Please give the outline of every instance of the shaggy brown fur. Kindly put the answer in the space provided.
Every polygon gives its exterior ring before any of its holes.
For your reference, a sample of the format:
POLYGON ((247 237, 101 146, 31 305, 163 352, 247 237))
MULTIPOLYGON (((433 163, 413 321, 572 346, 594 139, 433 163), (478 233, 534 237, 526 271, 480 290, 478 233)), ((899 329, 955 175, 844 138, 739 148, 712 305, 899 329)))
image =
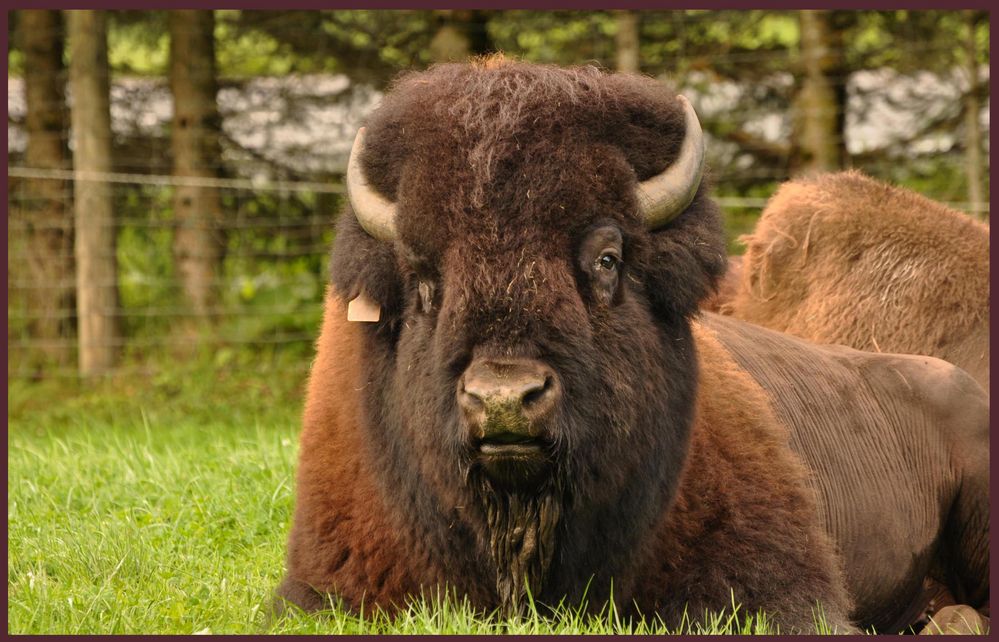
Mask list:
POLYGON ((429 554, 420 555, 420 542, 405 540, 406 530, 397 530, 379 503, 382 491, 378 471, 371 469, 371 445, 357 426, 365 420, 358 391, 366 385, 362 370, 364 337, 359 325, 346 322, 346 307, 331 293, 327 298, 323 324, 317 346, 317 358, 312 367, 306 401, 296 486, 296 510, 288 550, 289 574, 280 591, 283 597, 309 610, 322 607, 325 599, 311 587, 336 587, 335 594, 351 598, 350 605, 359 607, 362 595, 371 604, 404 603, 408 589, 440 582, 429 554))
POLYGON ((333 594, 349 605, 400 605, 410 596, 445 585, 482 609, 522 607, 527 589, 541 604, 578 603, 584 595, 597 607, 612 596, 625 613, 634 604, 674 620, 683 609, 725 608, 731 604, 730 589, 745 608, 769 611, 784 630, 811 630, 817 602, 834 625, 846 626, 847 600, 800 461, 786 446, 787 434, 768 409, 763 393, 705 338, 694 339, 690 320, 725 268, 719 212, 701 190, 684 212, 661 229, 648 231, 639 215, 636 184, 672 164, 684 135, 681 105, 669 90, 647 78, 510 63, 474 66, 444 65, 399 80, 368 124, 362 166, 371 185, 398 204, 398 240, 386 244, 365 234, 349 209, 341 218, 332 258, 333 282, 309 389, 298 481, 298 499, 282 596, 311 609, 333 594), (551 471, 541 484, 506 488, 492 483, 457 402, 458 385, 470 363, 512 357, 543 362, 557 380, 562 396, 539 429, 551 471), (382 307, 379 322, 353 326, 344 320, 343 302, 363 292, 382 307), (621 239, 621 264, 612 274, 595 272, 602 237, 621 239))
POLYGON ((723 311, 745 320, 821 343, 837 343, 863 350, 936 356, 966 369, 989 391, 989 228, 965 215, 908 190, 878 182, 853 171, 794 181, 782 186, 768 204, 753 234, 746 237, 745 267, 739 290, 723 311))
MULTIPOLYGON (((709 329, 696 325, 694 336, 701 363, 698 402, 689 452, 673 509, 665 513, 633 552, 629 582, 614 581, 617 601, 626 613, 631 599, 642 614, 658 614, 671 623, 679 622, 685 609, 691 617, 730 606, 733 597, 746 613, 765 611, 787 631, 808 630, 819 605, 828 623, 842 632, 853 630, 844 614, 850 609, 832 544, 814 518, 816 507, 806 468, 789 447, 789 431, 774 417, 763 389, 734 362, 709 329), (807 587, 806 596, 793 595, 807 587)), ((346 322, 344 305, 333 291, 327 298, 324 322, 308 390, 297 484, 297 506, 289 547, 288 574, 279 594, 306 608, 320 608, 329 594, 355 610, 361 603, 389 608, 407 603, 407 596, 431 595, 447 586, 487 609, 497 605, 488 578, 479 574, 449 575, 447 556, 429 555, 409 528, 391 526, 392 491, 380 490, 376 481, 383 473, 371 469, 372 459, 357 422, 364 420, 352 391, 363 385, 363 338, 357 324, 346 322)))

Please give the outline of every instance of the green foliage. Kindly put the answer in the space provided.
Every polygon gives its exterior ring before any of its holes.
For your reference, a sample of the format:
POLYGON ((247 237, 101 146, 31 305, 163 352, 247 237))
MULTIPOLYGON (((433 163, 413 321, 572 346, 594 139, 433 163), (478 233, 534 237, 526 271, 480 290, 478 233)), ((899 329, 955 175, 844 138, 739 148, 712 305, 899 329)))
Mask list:
POLYGON ((8 73, 9 77, 19 77, 23 75, 24 61, 24 54, 18 49, 10 48, 8 54, 8 73))
POLYGON ((778 11, 699 11, 643 12, 642 31, 643 41, 641 50, 644 68, 651 73, 669 73, 679 77, 691 69, 708 69, 720 76, 749 80, 787 68, 789 61, 787 55, 797 44, 799 35, 797 17, 794 12, 778 11))
POLYGON ((330 11, 289 12, 277 11, 219 11, 217 17, 219 43, 218 57, 220 74, 233 76, 320 72, 336 72, 345 73, 356 79, 379 85, 383 84, 402 69, 425 67, 430 61, 428 48, 433 32, 429 11, 378 11, 334 10, 330 11))
POLYGON ((233 367, 231 354, 255 354, 269 345, 283 346, 290 354, 301 355, 308 349, 319 325, 327 273, 327 254, 333 238, 333 226, 325 220, 318 225, 312 213, 318 205, 313 194, 282 198, 266 193, 236 197, 230 194, 222 195, 226 218, 219 233, 225 235, 225 258, 219 286, 219 305, 214 323, 192 328, 177 323, 185 318, 185 304, 174 271, 172 252, 173 224, 172 188, 139 186, 115 189, 115 207, 118 219, 117 251, 122 330, 128 341, 128 355, 134 359, 188 359, 197 351, 217 351, 217 366, 233 367))
MULTIPOLYGON (((127 312, 152 309, 163 310, 179 305, 179 292, 175 282, 171 253, 172 231, 172 189, 147 185, 115 190, 115 210, 119 218, 118 235, 116 247, 120 306, 127 312)), ((168 331, 170 319, 165 317, 138 316, 126 313, 122 318, 124 335, 131 337, 147 337, 168 331)))
POLYGON ((776 48, 781 47, 789 49, 797 45, 800 35, 798 23, 794 16, 784 13, 767 12, 759 19, 755 34, 751 41, 747 38, 747 48, 757 48, 761 47, 776 48))
POLYGON ((110 67, 114 73, 137 76, 161 76, 166 74, 169 66, 169 36, 166 25, 167 21, 165 12, 159 11, 148 12, 126 11, 111 12, 112 19, 108 32, 108 60, 110 67))
POLYGON ((495 12, 489 23, 489 33, 498 50, 508 52, 528 61, 561 64, 576 64, 592 62, 608 67, 613 65, 613 35, 616 28, 609 12, 549 11, 517 11, 495 12))
MULTIPOLYGON (((896 10, 852 12, 853 24, 844 34, 847 61, 850 66, 866 68, 891 67, 903 72, 926 69, 937 71, 946 71, 965 62, 967 37, 969 28, 968 15, 963 11, 922 11, 896 10)), ((989 51, 988 16, 975 24, 979 64, 989 64, 989 51)))
POLYGON ((220 76, 241 78, 274 75, 285 75, 294 71, 319 71, 309 65, 296 65, 295 57, 290 46, 260 31, 240 31, 233 23, 239 12, 230 10, 217 11, 215 28, 216 60, 220 76))
MULTIPOLYGON (((329 12, 322 24, 323 32, 332 38, 334 42, 350 48, 359 61, 367 59, 387 67, 401 70, 410 68, 427 66, 431 61, 428 49, 434 31, 430 11, 360 11, 338 10, 329 12)), ((336 66, 338 71, 351 75, 352 71, 350 67, 341 63, 336 66)))
MULTIPOLYGON (((256 11, 220 10, 216 12, 217 59, 221 76, 239 77, 337 71, 365 77, 365 66, 387 81, 392 71, 429 65, 428 45, 441 19, 432 11, 256 11)), ((787 61, 753 54, 796 50, 799 35, 797 12, 752 10, 675 10, 640 12, 643 69, 652 74, 677 71, 677 65, 698 67, 707 64, 724 76, 751 77, 785 67, 787 61)), ((838 11, 848 62, 853 68, 891 67, 944 69, 961 61, 969 23, 965 11, 838 11)), ((514 10, 489 12, 488 32, 497 48, 530 61, 570 64, 591 61, 610 66, 614 60, 615 18, 607 11, 540 11, 514 10)), ((169 46, 165 11, 113 11, 109 37, 109 59, 114 72, 138 75, 164 75, 166 70, 169 46)), ((989 15, 979 12, 975 27, 981 65, 989 62, 989 15)), ((13 45, 9 50, 9 74, 20 75, 24 57, 13 45)))
MULTIPOLYGON (((737 58, 745 52, 788 49, 797 44, 798 32, 796 17, 790 12, 756 11, 641 11, 640 16, 642 70, 649 74, 676 73, 691 66, 701 66, 703 57, 711 57, 712 67, 720 63, 723 55, 737 58)), ((594 62, 607 67, 613 67, 616 26, 614 16, 610 12, 548 11, 509 11, 496 13, 489 22, 489 31, 498 49, 509 52, 530 61, 563 64, 594 62)), ((757 63, 753 68, 755 73, 761 69, 757 63)))
MULTIPOLYGON (((317 204, 313 195, 279 198, 265 192, 239 204, 237 218, 227 236, 228 251, 224 266, 225 288, 222 293, 222 306, 231 312, 222 317, 218 330, 222 337, 235 337, 242 341, 266 341, 273 337, 296 335, 310 339, 297 343, 298 348, 309 345, 319 326, 328 268, 328 252, 333 240, 332 221, 323 220, 318 228, 313 217, 317 204), (240 224, 240 217, 245 217, 245 224, 240 224)), ((229 206, 237 210, 236 203, 229 206)))

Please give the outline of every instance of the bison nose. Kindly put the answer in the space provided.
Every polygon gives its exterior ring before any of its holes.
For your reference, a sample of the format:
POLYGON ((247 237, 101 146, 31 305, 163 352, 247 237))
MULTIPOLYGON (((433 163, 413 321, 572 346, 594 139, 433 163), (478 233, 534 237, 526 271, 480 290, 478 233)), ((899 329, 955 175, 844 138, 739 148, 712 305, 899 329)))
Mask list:
POLYGON ((458 399, 472 430, 473 436, 481 440, 497 440, 534 439, 542 436, 543 428, 547 420, 553 412, 559 396, 559 386, 554 372, 544 364, 534 360, 522 359, 482 359, 474 361, 466 370, 459 381, 458 399))

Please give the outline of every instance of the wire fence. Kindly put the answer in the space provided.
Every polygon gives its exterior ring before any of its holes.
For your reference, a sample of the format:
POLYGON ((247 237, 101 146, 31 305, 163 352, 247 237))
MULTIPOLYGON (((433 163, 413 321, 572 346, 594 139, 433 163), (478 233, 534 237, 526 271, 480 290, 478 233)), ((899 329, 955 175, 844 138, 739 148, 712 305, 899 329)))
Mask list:
MULTIPOLYGON (((109 282, 89 283, 90 287, 117 289, 118 306, 93 312, 114 319, 120 330, 109 346, 119 355, 113 375, 149 375, 184 362, 211 359, 228 350, 252 352, 256 369, 266 369, 272 353, 292 351, 305 363, 319 324, 334 219, 342 204, 343 184, 311 181, 266 181, 243 179, 211 179, 122 173, 84 174, 71 171, 12 166, 8 168, 8 379, 76 377, 77 310, 72 294, 77 286, 73 271, 74 251, 71 242, 39 249, 32 244, 46 235, 65 233, 72 224, 72 180, 99 181, 111 186, 115 210, 114 229, 116 273, 109 282), (174 233, 176 226, 171 209, 175 190, 180 186, 218 189, 224 215, 201 226, 222 244, 217 273, 203 285, 215 292, 211 305, 195 313, 187 303, 175 263, 174 233), (64 186, 39 200, 27 189, 28 181, 59 181, 64 186), (51 207, 55 198, 63 221, 35 220, 37 206, 51 207)), ((201 258, 197 252, 186 251, 187 258, 201 258)))
MULTIPOLYGON (((303 192, 308 193, 345 194, 346 188, 342 183, 323 183, 304 181, 270 181, 266 179, 232 179, 112 172, 94 172, 8 166, 7 171, 9 178, 91 181, 135 186, 152 185, 167 187, 201 187, 259 192, 303 192)), ((745 197, 717 196, 713 199, 723 208, 743 208, 762 209, 769 199, 764 197, 745 197)), ((990 209, 990 203, 973 203, 966 201, 941 201, 945 206, 971 213, 987 213, 990 209)), ((262 216, 260 221, 242 221, 241 227, 286 227, 295 225, 262 216)), ((175 226, 175 222, 135 221, 128 225, 137 226, 171 228, 175 226)), ((45 229, 36 223, 12 222, 8 226, 37 229, 45 229)), ((299 225, 311 227, 316 222, 311 220, 299 225)), ((68 188, 63 194, 68 198, 73 194, 68 188)), ((225 227, 223 224, 209 227, 225 227)))
MULTIPOLYGON (((118 289, 119 306, 97 311, 118 321, 121 334, 109 344, 121 356, 113 375, 154 375, 164 362, 179 361, 227 349, 251 350, 256 354, 289 350, 306 362, 319 325, 335 216, 343 204, 344 184, 337 182, 208 179, 113 172, 100 174, 13 166, 7 168, 10 181, 8 239, 8 378, 77 377, 75 323, 77 311, 70 296, 60 303, 38 306, 31 303, 72 291, 76 284, 72 272, 40 279, 30 266, 39 259, 71 266, 74 260, 71 245, 37 258, 26 240, 29 234, 65 229, 65 225, 36 223, 22 213, 30 201, 24 189, 24 180, 97 181, 112 185, 119 214, 114 222, 117 275, 112 281, 90 285, 118 289), (208 284, 218 295, 214 304, 195 315, 184 301, 183 288, 174 269, 171 241, 176 224, 169 210, 174 190, 179 186, 216 188, 221 192, 226 215, 203 226, 225 240, 221 270, 208 284), (61 323, 61 334, 57 338, 36 336, 37 323, 61 323)), ((719 197, 715 198, 724 211, 754 218, 767 202, 765 197, 719 197)), ((72 188, 60 190, 64 211, 71 212, 72 188)), ((949 202, 950 206, 968 210, 967 202, 949 202)), ((266 370, 267 358, 256 363, 266 370)))
MULTIPOLYGON (((112 193, 115 275, 90 286, 117 290, 117 305, 96 311, 118 324, 118 334, 111 344, 119 356, 114 375, 153 374, 160 368, 208 360, 223 368, 235 363, 228 354, 250 355, 254 367, 265 368, 281 353, 307 362, 321 317, 335 217, 344 205, 343 167, 357 126, 380 99, 379 91, 317 65, 320 71, 276 76, 235 75, 219 78, 218 105, 221 155, 208 170, 217 177, 183 177, 170 175, 171 92, 163 70, 155 76, 111 78, 113 171, 101 173, 35 167, 25 157, 27 108, 23 78, 8 77, 8 378, 76 377, 78 318, 72 222, 74 184, 107 183, 112 193), (185 223, 185 229, 208 232, 218 248, 184 248, 186 259, 218 259, 218 265, 201 283, 212 292, 211 301, 195 313, 186 295, 174 241, 178 227, 173 202, 178 188, 217 189, 222 215, 185 223), (46 208, 62 214, 39 216, 46 208)), ((685 34, 711 29, 715 15, 709 12, 644 13, 642 69, 676 85, 692 100, 710 137, 708 160, 716 199, 725 213, 730 239, 749 231, 776 185, 787 178, 795 79, 788 50, 740 51, 736 46, 705 58, 685 34), (741 83, 719 76, 717 68, 743 68, 751 79, 741 83)), ((964 169, 963 102, 969 83, 962 70, 922 72, 911 62, 894 69, 883 63, 834 80, 847 97, 834 116, 845 121, 842 144, 853 165, 878 178, 911 185, 929 197, 986 219, 989 212, 987 193, 984 202, 971 202, 964 169)), ((307 41, 323 29, 308 27, 313 14, 248 14, 241 28, 228 13, 218 12, 220 28, 233 35, 243 28, 281 29, 307 41)), ((613 66, 613 40, 596 17, 561 46, 574 52, 576 61, 613 66)), ((515 50, 524 35, 515 11, 493 18, 489 34, 498 48, 515 50)), ((954 43, 913 38, 905 50, 913 58, 932 59, 947 54, 954 43)), ((344 28, 378 30, 399 16, 380 13, 347 21, 344 28)), ((239 70, 234 37, 217 39, 217 58, 239 70)), ((988 172, 989 104, 987 94, 980 107, 985 176, 988 172)), ((372 47, 352 64, 380 70, 380 48, 372 47)), ((66 150, 71 143, 68 130, 35 134, 66 150)), ((46 108, 65 109, 73 96, 57 96, 46 108)), ((413 13, 407 19, 428 21, 421 29, 430 34, 437 23, 413 13)), ((847 53, 841 42, 828 50, 839 57, 847 53)), ((393 65, 419 67, 427 61, 415 59, 393 65)), ((988 66, 981 67, 980 81, 988 85, 988 66)), ((552 26, 532 14, 540 29, 552 26)))

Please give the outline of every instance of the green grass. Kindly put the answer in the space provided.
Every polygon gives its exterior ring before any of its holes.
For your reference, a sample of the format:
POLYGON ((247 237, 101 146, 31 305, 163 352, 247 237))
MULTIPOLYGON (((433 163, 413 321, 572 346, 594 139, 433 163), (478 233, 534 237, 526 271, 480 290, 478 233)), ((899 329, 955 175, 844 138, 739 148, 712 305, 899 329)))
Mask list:
MULTIPOLYGON (((208 367, 117 378, 89 387, 64 381, 35 384, 13 381, 8 387, 8 616, 10 633, 666 633, 662 622, 625 621, 607 607, 598 616, 582 616, 575 608, 565 608, 554 619, 532 615, 510 621, 478 614, 462 601, 427 599, 394 618, 377 612, 360 617, 334 609, 320 616, 292 612, 268 622, 267 605, 282 573, 285 541, 293 504, 293 471, 306 358, 289 363, 271 362, 265 370, 253 369, 252 360, 219 374, 208 367)), ((692 618, 679 628, 688 633, 771 632, 768 621, 730 609, 725 613, 692 618)))

